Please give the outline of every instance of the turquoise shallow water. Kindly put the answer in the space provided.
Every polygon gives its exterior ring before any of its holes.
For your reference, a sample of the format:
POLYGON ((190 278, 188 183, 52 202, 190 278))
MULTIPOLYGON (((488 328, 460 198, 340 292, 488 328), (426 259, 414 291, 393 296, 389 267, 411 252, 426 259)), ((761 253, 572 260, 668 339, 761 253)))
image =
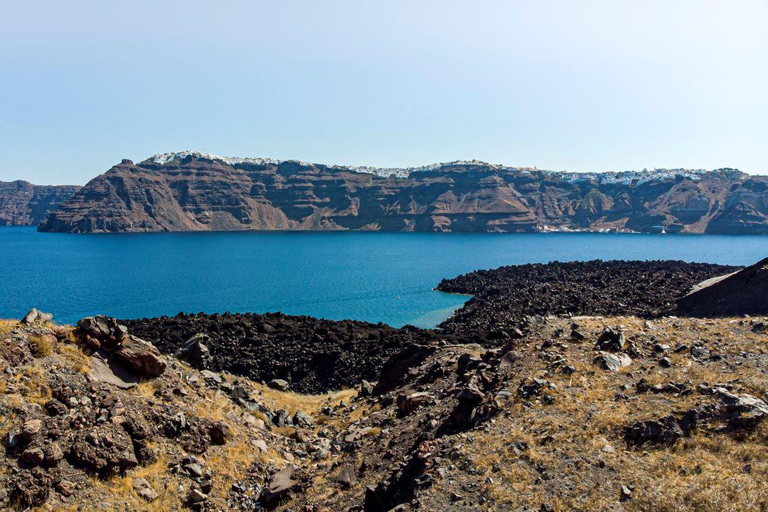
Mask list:
POLYGON ((95 235, 41 234, 33 228, 0 227, 0 318, 19 318, 32 306, 54 313, 56 321, 71 322, 95 312, 125 318, 176 314, 180 312, 256 312, 277 311, 336 319, 351 318, 399 326, 408 323, 424 327, 435 326, 468 298, 432 291, 441 279, 474 270, 518 263, 602 259, 675 259, 730 264, 750 264, 768 255, 768 236, 709 236, 586 234, 473 234, 252 232, 95 235))

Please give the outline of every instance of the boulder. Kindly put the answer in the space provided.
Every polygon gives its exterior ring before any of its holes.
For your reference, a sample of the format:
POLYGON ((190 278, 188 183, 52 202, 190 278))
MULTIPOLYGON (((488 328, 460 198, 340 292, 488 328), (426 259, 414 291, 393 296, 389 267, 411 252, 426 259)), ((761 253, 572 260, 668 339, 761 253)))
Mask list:
POLYGON ((179 359, 183 360, 195 368, 200 369, 206 369, 210 363, 211 355, 207 345, 210 341, 210 337, 202 333, 197 333, 184 343, 179 353, 179 359))
POLYGON ((48 442, 43 446, 44 458, 44 462, 46 466, 56 466, 64 457, 63 451, 60 445, 56 442, 48 442))
POLYGON ((57 416, 62 415, 67 413, 68 409, 66 405, 60 401, 56 399, 52 399, 47 402, 44 405, 45 410, 52 416, 57 416))
POLYGON ((207 381, 212 382, 216 384, 220 384, 224 383, 223 377, 218 373, 208 370, 201 370, 201 376, 207 381))
POLYGON ((604 370, 611 371, 617 371, 630 365, 632 361, 628 355, 621 353, 615 354, 603 353, 596 357, 593 362, 604 370))
POLYGON ((723 388, 715 388, 713 392, 716 398, 723 404, 727 418, 728 425, 734 429, 746 429, 754 427, 768 415, 768 403, 749 394, 737 395, 723 388))
POLYGON ((128 366, 137 373, 143 376, 152 377, 157 377, 163 374, 167 366, 167 364, 156 348, 150 343, 132 335, 128 335, 122 342, 120 346, 114 353, 115 357, 128 366))
POLYGON ((151 502, 155 500, 159 497, 159 494, 154 490, 146 479, 142 477, 138 477, 133 479, 132 486, 139 496, 147 501, 151 502))
POLYGON ((262 492, 261 499, 266 505, 271 505, 285 498, 288 493, 299 485, 299 482, 293 478, 297 468, 293 466, 287 466, 272 476, 269 486, 262 492))
POLYGON ((200 504, 204 502, 208 499, 208 496, 199 489, 195 488, 191 488, 189 492, 187 498, 188 503, 193 505, 200 504))
POLYGON ((273 420, 274 424, 279 427, 293 427, 293 420, 289 412, 285 409, 281 409, 276 411, 273 420))
POLYGON ((545 379, 533 378, 524 378, 517 390, 517 395, 526 400, 532 398, 540 396, 545 388, 550 387, 551 383, 545 379))
POLYGON ((646 443, 671 444, 685 435, 683 430, 674 416, 670 415, 659 419, 640 422, 636 422, 625 429, 624 438, 629 445, 640 446, 646 443))
POLYGON ((369 397, 373 395, 374 390, 375 386, 371 383, 364 379, 361 383, 359 388, 358 397, 369 397))
POLYGON ((43 423, 41 419, 31 419, 24 422, 21 429, 19 436, 24 441, 28 442, 35 438, 41 430, 43 423))
POLYGON ((343 488, 348 489, 352 487, 357 482, 357 478, 355 474, 354 467, 350 464, 346 464, 341 471, 336 477, 336 480, 343 488))
POLYGON ((303 428, 311 428, 315 424, 311 416, 306 413, 302 411, 297 411, 293 418, 293 424, 298 427, 303 428))
POLYGON ((229 427, 221 421, 215 421, 208 426, 208 431, 211 441, 212 445, 225 445, 227 441, 231 434, 229 427))
POLYGON ((286 380, 280 379, 272 379, 268 384, 269 388, 281 391, 288 391, 290 388, 289 384, 286 380))
POLYGON ((30 325, 36 323, 43 323, 52 321, 53 315, 49 313, 45 313, 40 311, 35 308, 33 308, 22 318, 21 323, 26 325, 30 325))
POLYGON ((109 475, 118 473, 134 467, 138 464, 134 451, 132 439, 121 427, 110 424, 105 424, 94 428, 81 430, 76 434, 69 452, 69 459, 80 465, 104 475, 109 475))
POLYGON ((109 318, 101 315, 96 316, 86 317, 77 322, 78 327, 86 334, 91 336, 99 340, 110 336, 110 328, 108 324, 109 318))
POLYGON ((625 439, 629 445, 638 446, 647 443, 671 444, 681 437, 688 434, 695 429, 709 425, 717 427, 717 431, 723 432, 734 431, 753 428, 768 416, 768 404, 762 400, 747 394, 737 395, 723 388, 714 388, 711 393, 718 399, 719 403, 702 404, 687 411, 678 419, 671 415, 655 420, 636 422, 625 429, 625 439))
POLYGON ((109 383, 121 389, 129 389, 136 386, 140 381, 140 376, 137 375, 124 365, 120 363, 103 351, 98 351, 91 356, 91 362, 90 377, 96 381, 109 383))
POLYGON ((695 286, 691 292, 679 300, 677 304, 677 315, 684 316, 708 317, 749 315, 756 316, 768 314, 768 257, 740 271, 704 281, 695 286))
POLYGON ((433 398, 431 394, 427 392, 417 392, 406 395, 399 395, 397 398, 397 406, 400 411, 405 414, 410 414, 420 407, 428 403, 433 398))
POLYGON ((45 458, 45 455, 43 449, 39 447, 29 447, 22 453, 20 458, 22 462, 31 466, 38 466, 42 464, 45 458))
POLYGON ((596 349, 605 351, 618 352, 626 349, 626 342, 624 333, 613 329, 607 326, 602 332, 595 345, 596 349))

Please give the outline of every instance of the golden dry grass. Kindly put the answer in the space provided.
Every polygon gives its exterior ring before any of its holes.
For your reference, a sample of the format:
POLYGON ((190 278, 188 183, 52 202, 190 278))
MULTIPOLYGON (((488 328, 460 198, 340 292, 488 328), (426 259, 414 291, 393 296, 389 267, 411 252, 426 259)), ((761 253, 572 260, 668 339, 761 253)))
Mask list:
POLYGON ((349 389, 325 394, 315 395, 306 395, 290 392, 286 392, 275 390, 260 384, 254 384, 254 387, 264 400, 266 406, 275 409, 286 409, 293 415, 299 410, 311 415, 317 415, 324 406, 336 406, 343 401, 348 402, 357 395, 357 390, 349 389))
POLYGON ((31 334, 27 338, 31 354, 37 358, 46 357, 52 354, 54 350, 54 343, 49 340, 45 335, 31 334))
POLYGON ((8 334, 11 332, 18 326, 19 322, 14 320, 10 320, 0 319, 0 336, 8 334))
MULTIPOLYGON (((490 477, 493 483, 484 485, 485 496, 493 499, 495 510, 537 509, 546 502, 556 510, 650 510, 673 511, 768 510, 768 423, 753 433, 737 436, 702 431, 669 447, 653 445, 629 450, 623 439, 623 428, 633 421, 655 418, 672 413, 680 413, 710 399, 696 392, 681 396, 649 393, 635 394, 634 384, 643 377, 650 385, 671 382, 687 382, 689 386, 737 381, 739 389, 765 399, 768 391, 768 377, 759 357, 742 359, 734 368, 718 362, 699 364, 687 354, 667 353, 673 364, 669 369, 640 358, 619 372, 605 372, 592 365, 594 339, 605 326, 623 325, 640 343, 645 335, 673 347, 679 342, 690 346, 701 340, 712 351, 730 358, 742 353, 763 354, 768 346, 767 336, 752 333, 740 318, 714 321, 664 319, 646 325, 644 319, 624 318, 582 318, 577 321, 590 340, 581 344, 568 343, 563 355, 577 370, 571 375, 549 371, 541 357, 527 357, 517 375, 544 377, 558 387, 547 392, 555 397, 554 404, 524 407, 520 400, 513 401, 487 432, 471 432, 472 441, 463 441, 463 454, 480 473, 473 481, 483 482, 490 477), (634 486, 633 499, 619 504, 621 485, 634 486), (511 447, 517 442, 525 442, 529 448, 518 453, 511 447), (631 397, 627 399, 616 399, 621 392, 631 397)), ((432 493, 446 493, 456 486, 440 480, 432 493)))

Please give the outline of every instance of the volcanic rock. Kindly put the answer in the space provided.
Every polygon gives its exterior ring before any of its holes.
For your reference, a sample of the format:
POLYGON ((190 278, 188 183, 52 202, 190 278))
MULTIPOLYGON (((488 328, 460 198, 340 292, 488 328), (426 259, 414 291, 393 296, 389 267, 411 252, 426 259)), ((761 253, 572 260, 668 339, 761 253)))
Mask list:
MULTIPOLYGON (((696 283, 711 277, 734 271, 735 267, 674 261, 596 261, 537 264, 501 267, 493 270, 480 270, 440 282, 437 288, 442 291, 475 295, 454 316, 442 323, 440 327, 450 332, 462 332, 472 336, 472 340, 484 346, 498 346, 499 342, 481 334, 485 332, 497 330, 501 326, 516 327, 529 315, 634 315, 642 317, 656 317, 674 312, 677 300, 685 295, 696 283)), ((572 338, 578 341, 583 335, 575 329, 572 338)))
POLYGON ((621 353, 616 354, 604 353, 594 359, 594 363, 602 368, 602 369, 610 371, 617 371, 624 367, 626 367, 630 365, 632 361, 628 355, 621 353))
POLYGON ((625 430, 625 439, 629 445, 639 446, 645 443, 656 443, 669 444, 674 442, 681 438, 685 435, 676 418, 670 415, 659 419, 635 423, 625 430))
POLYGON ((160 375, 165 371, 167 364, 156 348, 150 343, 132 335, 128 335, 122 342, 119 348, 114 352, 114 356, 139 374, 150 377, 156 377, 160 375))
POLYGON ((35 323, 41 323, 50 322, 54 316, 49 313, 45 313, 40 311, 33 307, 24 317, 21 321, 22 325, 23 324, 29 325, 35 323))
POLYGON ((122 428, 107 424, 78 432, 71 447, 70 456, 75 462, 102 474, 114 473, 130 469, 138 464, 134 451, 134 447, 131 438, 122 428))
POLYGON ((146 479, 141 477, 133 478, 132 486, 139 496, 146 500, 150 502, 156 500, 160 495, 154 490, 146 479))
POLYGON ((269 486, 265 490, 261 497, 265 504, 270 505, 280 501, 286 494, 299 485, 299 481, 292 479, 297 468, 293 466, 287 466, 272 476, 269 486))
POLYGON ((206 343, 210 340, 210 336, 202 333, 197 333, 190 338, 182 347, 179 354, 179 358, 187 362, 192 366, 199 369, 206 369, 210 361, 211 355, 206 343))
POLYGON ((696 286, 690 293, 679 300, 677 306, 677 314, 683 316, 701 316, 705 317, 755 315, 763 315, 768 314, 768 257, 752 265, 737 272, 707 280, 696 286))
MULTIPOLYGON (((360 385, 362 380, 375 381, 387 360, 407 347, 426 345, 450 337, 438 332, 407 327, 398 329, 385 325, 354 321, 334 321, 302 316, 290 316, 277 313, 263 314, 181 314, 171 317, 119 321, 135 335, 151 342, 165 353, 175 353, 196 333, 205 332, 210 338, 206 345, 210 352, 209 370, 226 371, 258 381, 268 382, 277 379, 290 383, 290 390, 301 393, 316 393, 360 385)), ((380 389, 388 383, 384 382, 376 384, 380 389)), ((208 376, 209 369, 200 373, 208 376)))
POLYGON ((601 334, 596 343, 595 347, 599 350, 617 352, 625 350, 626 346, 625 336, 623 332, 615 330, 609 327, 606 327, 601 334))
POLYGON ((268 386, 272 389, 283 391, 288 391, 290 388, 289 384, 286 380, 282 379, 273 379, 269 381, 268 386))
POLYGON ((357 479, 354 468, 351 464, 346 464, 343 468, 339 474, 337 475, 336 480, 341 486, 348 489, 357 483, 357 479))

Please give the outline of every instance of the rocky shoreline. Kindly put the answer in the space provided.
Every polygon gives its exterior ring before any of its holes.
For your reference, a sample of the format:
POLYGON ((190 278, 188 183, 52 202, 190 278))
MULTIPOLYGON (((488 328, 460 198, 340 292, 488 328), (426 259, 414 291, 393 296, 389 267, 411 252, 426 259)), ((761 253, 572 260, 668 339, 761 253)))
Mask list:
MULTIPOLYGON (((165 353, 176 353, 195 335, 204 335, 203 342, 210 354, 205 361, 198 360, 196 364, 199 368, 227 372, 263 382, 279 379, 287 381, 293 391, 304 393, 321 393, 355 386, 364 380, 375 381, 385 361, 408 347, 447 342, 447 338, 435 331, 408 327, 398 329, 386 325, 347 320, 333 321, 304 316, 290 316, 278 313, 258 314, 180 314, 175 316, 120 321, 133 333, 150 341, 165 353)), ((454 336, 451 342, 459 342, 454 336)))
POLYGON ((634 315, 651 318, 674 312, 675 303, 695 284, 711 277, 733 272, 736 267, 668 261, 648 262, 593 261, 505 267, 491 271, 480 271, 440 282, 439 291, 475 294, 457 313, 434 330, 411 327, 395 328, 385 325, 354 321, 335 321, 276 313, 264 314, 184 314, 168 317, 120 320, 135 335, 150 341, 165 353, 177 353, 194 335, 203 335, 209 355, 202 368, 227 372, 263 382, 278 378, 289 383, 292 390, 304 393, 319 393, 355 386, 363 380, 375 381, 382 366, 391 356, 413 345, 473 343, 486 347, 500 347, 525 327, 531 316, 539 315, 634 315))
MULTIPOLYGON (((588 262, 532 265, 477 272, 441 282, 441 288, 475 293, 466 307, 436 330, 273 314, 190 315, 123 321, 97 316, 81 320, 76 328, 52 324, 50 315, 33 310, 21 321, 0 321, 0 404, 4 463, 0 468, 0 508, 15 510, 37 507, 108 510, 341 510, 371 512, 426 510, 645 510, 720 511, 768 507, 764 483, 768 475, 767 317, 709 319, 670 317, 671 308, 693 283, 734 268, 676 262, 588 262)), ((762 262, 718 283, 740 282, 746 275, 764 278, 762 262)))
POLYGON ((513 326, 526 316, 541 315, 633 315, 645 318, 653 318, 676 313, 678 301, 696 284, 711 278, 737 271, 739 267, 678 261, 609 261, 596 260, 584 262, 558 262, 501 267, 493 270, 480 270, 450 279, 444 279, 436 288, 441 291, 474 295, 455 315, 439 326, 447 332, 485 331, 495 332, 513 326))

